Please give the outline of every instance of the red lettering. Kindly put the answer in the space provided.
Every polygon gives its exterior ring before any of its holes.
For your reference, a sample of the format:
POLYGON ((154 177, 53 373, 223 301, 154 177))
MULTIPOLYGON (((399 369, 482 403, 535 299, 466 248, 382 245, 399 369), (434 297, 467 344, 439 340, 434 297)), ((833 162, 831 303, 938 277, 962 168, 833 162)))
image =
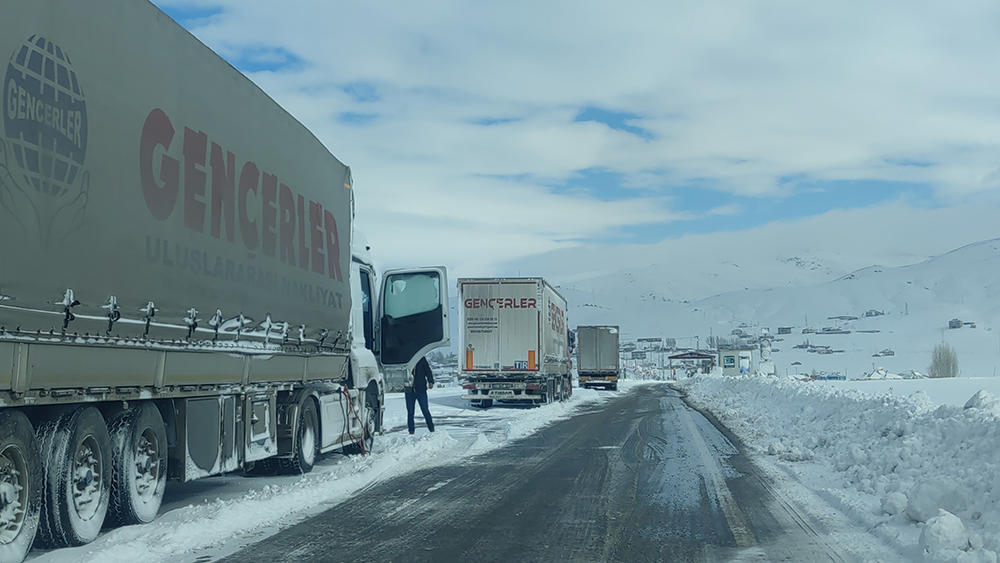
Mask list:
POLYGON ((284 263, 295 266, 294 242, 295 228, 295 198, 288 186, 282 183, 279 188, 280 228, 280 260, 284 263))
POLYGON ((162 221, 170 217, 175 206, 179 185, 179 162, 163 153, 161 160, 160 173, 161 186, 156 180, 153 169, 153 159, 156 147, 161 145, 165 151, 170 147, 175 131, 169 119, 163 111, 157 108, 149 113, 144 123, 141 133, 139 150, 140 180, 147 207, 155 219, 162 221))
POLYGON ((305 200, 303 195, 299 194, 297 197, 297 208, 298 212, 297 221, 297 228, 299 247, 299 267, 304 270, 309 270, 309 248, 306 243, 306 225, 307 221, 305 208, 305 200))
POLYGON ((328 211, 324 210, 324 215, 326 235, 327 260, 329 272, 329 277, 338 281, 343 281, 340 260, 341 252, 340 254, 339 237, 336 221, 333 215, 328 211))
POLYGON ((235 221, 234 215, 235 199, 235 154, 227 151, 224 161, 222 148, 214 142, 211 145, 211 155, 210 159, 212 176, 212 189, 211 198, 212 202, 211 225, 210 231, 213 237, 221 239, 221 231, 223 214, 226 218, 226 238, 232 244, 235 239, 234 235, 235 221))
POLYGON ((276 256, 277 248, 277 236, 276 232, 277 222, 277 209, 276 205, 277 195, 277 180, 276 176, 265 173, 262 176, 262 223, 263 237, 262 249, 265 255, 272 257, 276 256))
POLYGON ((324 243, 322 220, 323 209, 320 203, 309 201, 309 208, 310 234, 312 261, 312 271, 321 275, 325 273, 325 257, 322 251, 324 243))
POLYGON ((184 164, 184 222, 185 226, 197 232, 204 232, 204 224, 206 209, 206 203, 199 198, 205 196, 207 174, 196 166, 204 167, 206 163, 206 156, 208 147, 207 134, 195 131, 185 127, 183 148, 184 164))
POLYGON ((241 171, 239 183, 239 217, 241 237, 247 249, 251 251, 255 250, 258 245, 258 236, 256 220, 250 220, 247 209, 247 202, 248 194, 252 191, 256 195, 258 191, 259 170, 252 161, 248 161, 244 165, 241 171))

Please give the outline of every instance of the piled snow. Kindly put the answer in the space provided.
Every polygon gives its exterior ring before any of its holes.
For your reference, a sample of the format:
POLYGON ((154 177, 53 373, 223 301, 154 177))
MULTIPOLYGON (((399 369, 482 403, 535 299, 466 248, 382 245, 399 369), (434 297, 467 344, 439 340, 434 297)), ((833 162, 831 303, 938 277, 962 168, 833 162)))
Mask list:
POLYGON ((107 532, 90 545, 46 552, 33 551, 28 557, 35 563, 63 563, 98 560, 104 563, 164 563, 192 561, 199 557, 218 558, 232 553, 347 499, 354 493, 375 483, 419 469, 453 462, 504 446, 558 420, 571 416, 583 405, 598 403, 618 394, 577 388, 568 401, 536 408, 496 407, 486 410, 475 409, 461 398, 462 388, 435 388, 429 392, 430 412, 436 419, 436 433, 427 432, 417 408, 417 435, 411 436, 405 432, 406 411, 402 394, 387 394, 385 420, 387 434, 376 437, 374 451, 368 456, 349 457, 333 454, 321 459, 310 474, 297 477, 248 477, 233 475, 214 477, 186 484, 169 483, 167 489, 200 491, 173 503, 166 501, 159 517, 150 524, 124 527, 107 532))
POLYGON ((995 562, 1000 548, 1000 462, 995 453, 1000 450, 1000 406, 991 393, 978 393, 963 406, 937 405, 922 391, 909 396, 870 394, 781 378, 723 377, 704 376, 680 382, 692 402, 713 412, 753 450, 771 457, 762 462, 789 472, 798 480, 852 515, 906 553, 924 553, 936 561, 995 562))
POLYGON ((855 390, 870 394, 888 394, 906 396, 916 393, 923 393, 934 403, 940 405, 944 404, 962 407, 970 400, 970 396, 982 392, 989 396, 1000 395, 1000 377, 986 377, 982 378, 961 377, 957 378, 927 379, 881 380, 816 381, 815 385, 841 390, 855 390))

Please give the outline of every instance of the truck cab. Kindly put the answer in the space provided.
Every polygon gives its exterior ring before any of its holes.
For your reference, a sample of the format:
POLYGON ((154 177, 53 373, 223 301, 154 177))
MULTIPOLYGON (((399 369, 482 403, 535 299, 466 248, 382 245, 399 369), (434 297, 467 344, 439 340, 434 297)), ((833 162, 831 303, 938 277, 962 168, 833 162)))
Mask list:
POLYGON ((387 389, 398 389, 412 382, 412 371, 418 361, 430 351, 450 344, 447 273, 445 267, 430 267, 390 270, 377 277, 367 240, 363 234, 356 232, 352 245, 351 279, 352 295, 352 345, 350 371, 357 387, 366 391, 366 404, 374 409, 372 434, 383 431, 384 394, 387 389))

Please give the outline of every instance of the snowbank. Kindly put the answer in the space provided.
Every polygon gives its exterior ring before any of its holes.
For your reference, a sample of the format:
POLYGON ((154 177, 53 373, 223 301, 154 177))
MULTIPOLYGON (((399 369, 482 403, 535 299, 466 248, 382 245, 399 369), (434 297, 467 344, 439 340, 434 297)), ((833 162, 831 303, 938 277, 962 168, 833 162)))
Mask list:
POLYGON ((906 553, 925 553, 935 561, 995 562, 1000 548, 1000 425, 1000 402, 991 393, 980 393, 964 407, 935 404, 921 391, 909 396, 864 393, 786 379, 706 376, 680 382, 692 402, 712 412, 741 438, 751 450, 765 454, 807 486, 853 515, 906 553))

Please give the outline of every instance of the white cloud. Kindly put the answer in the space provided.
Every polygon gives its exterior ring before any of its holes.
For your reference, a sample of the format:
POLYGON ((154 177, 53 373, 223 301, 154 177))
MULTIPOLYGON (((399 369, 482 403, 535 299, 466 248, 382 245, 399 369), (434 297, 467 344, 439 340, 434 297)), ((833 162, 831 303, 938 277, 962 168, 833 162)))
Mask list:
POLYGON ((742 205, 735 203, 731 204, 728 204, 714 208, 708 211, 708 215, 723 216, 728 216, 741 214, 744 210, 742 205))
MULTIPOLYGON (((194 34, 230 58, 263 47, 283 48, 306 61, 306 68, 251 75, 257 83, 312 130, 355 173, 359 222, 389 264, 420 258, 489 269, 499 261, 609 235, 629 226, 690 218, 674 206, 662 187, 699 182, 732 194, 779 198, 797 189, 788 177, 807 181, 876 179, 931 184, 942 202, 958 203, 975 194, 996 194, 1000 185, 1000 75, 993 71, 1000 41, 996 28, 1000 6, 994 3, 872 2, 804 3, 525 1, 474 3, 442 0, 363 2, 300 0, 278 4, 263 0, 160 0, 160 4, 223 6, 223 13, 200 21, 194 34), (562 180, 591 167, 623 173, 636 199, 609 203, 583 192, 555 193, 537 179, 562 180), (574 123, 574 118, 585 105, 637 114, 628 124, 652 132, 651 141, 592 122, 574 123), (341 89, 349 83, 371 84, 378 99, 360 102, 341 89), (346 112, 378 115, 364 126, 343 123, 337 116, 346 112), (488 127, 473 122, 490 117, 513 120, 488 127), (472 259, 475 249, 488 249, 488 255, 472 259)), ((735 205, 722 203, 713 213, 736 211, 735 205)))

